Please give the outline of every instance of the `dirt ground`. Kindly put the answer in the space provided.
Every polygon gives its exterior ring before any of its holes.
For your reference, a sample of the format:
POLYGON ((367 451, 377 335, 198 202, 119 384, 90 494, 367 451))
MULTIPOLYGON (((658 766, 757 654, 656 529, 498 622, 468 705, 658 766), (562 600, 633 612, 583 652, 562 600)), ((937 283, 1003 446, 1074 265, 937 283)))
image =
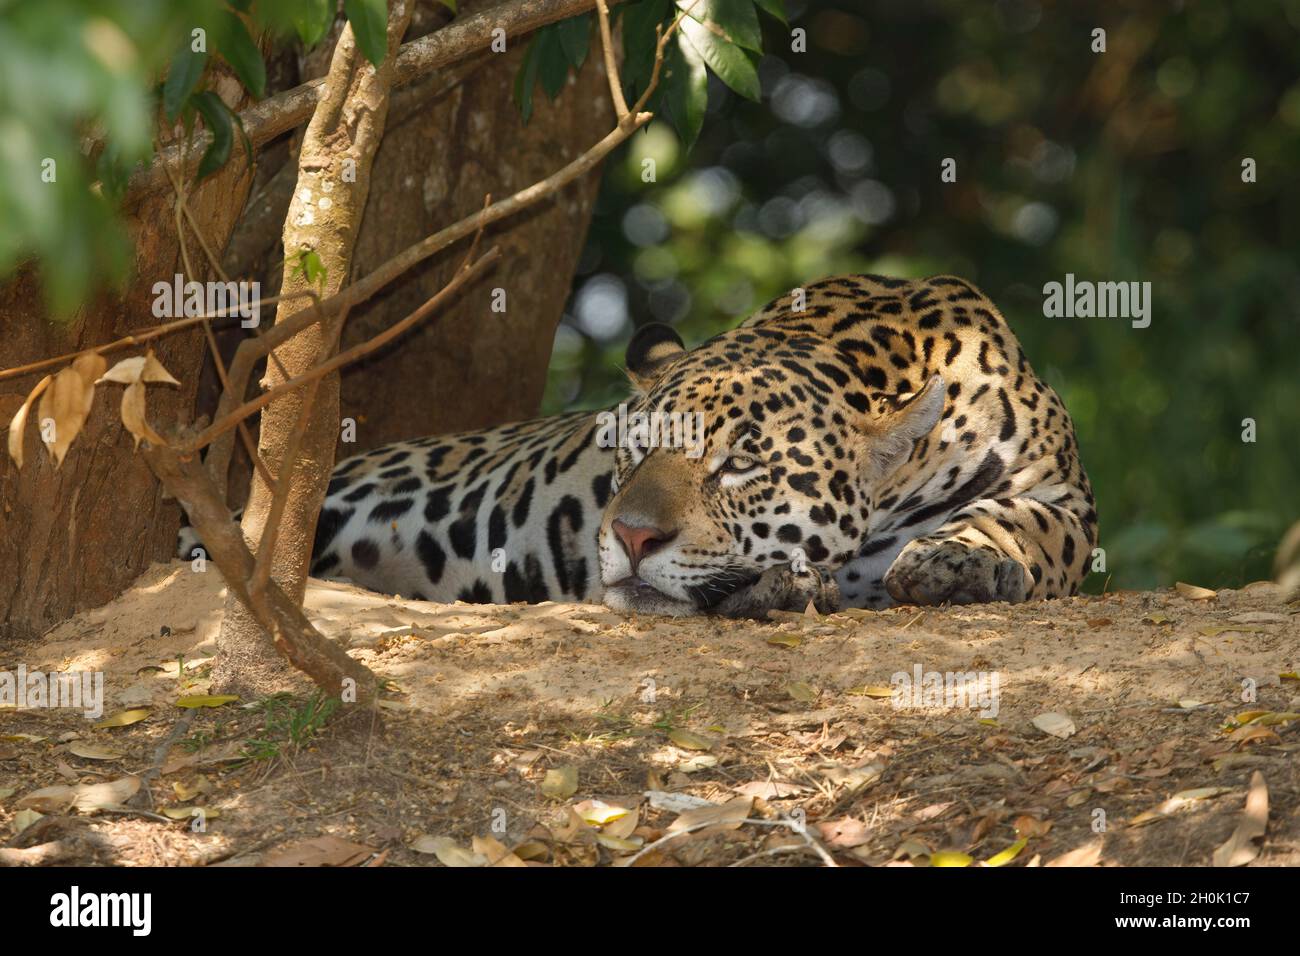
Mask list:
POLYGON ((176 563, 155 566, 115 603, 74 617, 33 644, 0 649, 0 671, 103 671, 105 727, 71 710, 0 708, 0 863, 224 865, 1206 865, 1215 862, 1300 866, 1300 607, 1285 605, 1268 583, 1197 598, 1177 591, 1127 592, 1038 604, 781 616, 771 622, 623 617, 595 605, 475 606, 405 601, 335 583, 313 582, 306 604, 317 626, 391 683, 379 714, 341 707, 329 715, 307 686, 279 699, 182 708, 204 693, 224 591, 219 576, 176 563), (998 692, 985 700, 891 697, 895 674, 987 674, 972 690, 998 692))

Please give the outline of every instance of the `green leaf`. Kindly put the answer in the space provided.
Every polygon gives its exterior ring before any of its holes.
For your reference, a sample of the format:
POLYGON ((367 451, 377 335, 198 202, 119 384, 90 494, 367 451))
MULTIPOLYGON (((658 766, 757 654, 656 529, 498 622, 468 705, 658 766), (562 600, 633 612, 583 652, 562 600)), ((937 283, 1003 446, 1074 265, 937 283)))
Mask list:
POLYGON ((368 60, 377 67, 387 53, 387 7, 386 0, 344 0, 344 10, 348 20, 352 27, 356 42, 368 60))
POLYGON ((514 91, 514 99, 520 111, 525 126, 530 121, 532 113, 532 102, 537 76, 537 38, 535 35, 526 49, 523 61, 515 78, 514 91))
POLYGON ((672 11, 672 0, 641 0, 637 2, 616 8, 624 11, 622 28, 624 57, 623 77, 631 100, 635 100, 648 84, 652 70, 656 43, 655 27, 665 22, 672 11))
POLYGON ((761 53, 762 45, 761 31, 753 0, 677 0, 677 8, 687 12, 688 17, 705 26, 719 38, 745 49, 761 53))
POLYGON ((538 75, 545 91, 550 99, 554 100, 563 88, 569 73, 569 60, 560 39, 557 24, 538 31, 537 40, 538 75))
POLYGON ((561 46, 571 66, 576 70, 581 68, 588 54, 591 28, 591 14, 584 14, 557 23, 556 28, 561 46))
POLYGON ((214 40, 217 50, 230 65, 245 87, 256 98, 261 98, 265 95, 266 77, 265 65, 258 47, 249 34, 242 20, 233 13, 227 11, 221 15, 214 40))
POLYGON ((441 4, 449 9, 453 13, 458 13, 457 0, 438 0, 441 4))
POLYGON ((208 90, 194 95, 193 100, 194 106, 202 116, 213 139, 201 158, 197 173, 197 181, 201 181, 219 169, 228 161, 231 151, 233 139, 233 131, 230 111, 215 93, 208 90))
POLYGON ((703 124, 707 103, 707 71, 704 61, 690 43, 678 37, 676 42, 669 45, 665 60, 665 97, 670 117, 684 147, 688 151, 694 146, 703 124))
POLYGON ((310 49, 316 46, 328 32, 333 22, 336 6, 335 0, 303 0, 295 5, 291 16, 293 25, 304 47, 310 49))
POLYGON ((782 23, 787 24, 788 20, 784 5, 784 0, 754 0, 755 4, 782 23))
POLYGON ((684 17, 679 27, 686 39, 700 55, 711 70, 732 90, 748 99, 755 101, 760 100, 760 88, 756 66, 743 49, 723 39, 690 17, 684 17))
POLYGON ((309 284, 316 285, 318 279, 323 279, 326 274, 326 268, 316 251, 311 249, 304 249, 299 252, 297 257, 298 261, 294 269, 294 274, 302 274, 309 284))
POLYGON ((163 88, 163 103, 165 116, 170 121, 174 121, 201 78, 207 62, 207 52, 193 52, 188 38, 171 62, 163 88))

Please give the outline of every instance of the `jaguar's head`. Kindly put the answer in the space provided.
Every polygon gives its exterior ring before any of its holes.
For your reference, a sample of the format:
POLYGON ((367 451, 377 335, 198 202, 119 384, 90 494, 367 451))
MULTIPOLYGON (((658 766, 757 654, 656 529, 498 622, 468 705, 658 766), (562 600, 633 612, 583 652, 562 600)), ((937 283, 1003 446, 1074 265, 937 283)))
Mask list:
POLYGON ((774 565, 801 562, 831 572, 851 559, 861 544, 876 494, 939 420, 945 398, 942 378, 936 374, 916 392, 902 396, 872 393, 852 357, 821 337, 776 329, 741 328, 725 333, 688 352, 671 327, 656 324, 641 329, 629 344, 626 361, 636 392, 622 413, 605 413, 597 440, 616 445, 615 493, 605 509, 599 533, 599 556, 606 603, 617 610, 680 615, 702 613, 774 565))

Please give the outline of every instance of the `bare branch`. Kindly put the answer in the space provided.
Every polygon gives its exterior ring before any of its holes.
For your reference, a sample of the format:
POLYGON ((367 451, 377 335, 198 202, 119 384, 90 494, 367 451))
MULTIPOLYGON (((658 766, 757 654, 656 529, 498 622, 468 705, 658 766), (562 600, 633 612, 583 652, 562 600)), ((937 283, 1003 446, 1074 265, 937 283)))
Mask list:
MULTIPOLYGON (((233 321, 242 317, 230 313, 230 308, 238 308, 242 306, 233 306, 213 312, 178 319, 145 328, 105 344, 6 369, 0 371, 0 381, 18 377, 53 367, 67 364, 85 354, 106 354, 126 348, 141 345, 160 337, 189 329, 213 319, 229 319, 233 321)), ((257 300, 250 306, 259 308, 268 305, 300 298, 311 298, 320 303, 320 296, 311 289, 257 300)))
POLYGON ((238 525, 231 521, 224 499, 220 498, 195 457, 168 446, 157 446, 145 441, 141 446, 142 455, 162 484, 184 507, 232 594, 247 608, 287 660, 333 697, 341 694, 347 681, 354 681, 357 703, 368 706, 377 698, 378 680, 364 665, 347 655, 339 645, 323 637, 307 619, 302 609, 271 580, 263 593, 251 593, 246 585, 255 563, 238 525))
POLYGON ((612 39, 609 14, 606 0, 595 0, 599 19, 599 26, 606 71, 617 119, 621 123, 628 114, 629 110, 624 96, 616 62, 612 39))

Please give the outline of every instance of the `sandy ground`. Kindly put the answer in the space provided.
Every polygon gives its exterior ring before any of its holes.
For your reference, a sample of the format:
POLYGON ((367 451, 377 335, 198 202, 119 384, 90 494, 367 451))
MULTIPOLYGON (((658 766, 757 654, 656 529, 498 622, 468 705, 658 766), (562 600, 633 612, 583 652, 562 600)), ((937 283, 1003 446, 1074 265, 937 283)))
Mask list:
POLYGON ((1300 613, 1266 583, 1197 599, 1175 591, 1123 593, 1038 604, 783 616, 769 622, 624 617, 594 605, 472 606, 405 601, 334 583, 312 582, 307 604, 317 626, 392 683, 379 715, 342 707, 317 729, 308 687, 277 703, 233 701, 217 707, 183 708, 176 701, 204 693, 224 591, 217 572, 198 574, 178 563, 155 566, 115 603, 77 616, 30 645, 0 649, 0 670, 104 671, 104 716, 148 709, 138 722, 103 728, 72 710, 0 710, 0 863, 387 865, 901 865, 952 864, 1204 865, 1229 859, 1259 865, 1300 865, 1300 720, 1285 717, 1300 710, 1300 613), (903 701, 889 695, 896 673, 984 674, 974 690, 996 695, 903 701), (129 810, 117 804, 141 780, 129 810))

